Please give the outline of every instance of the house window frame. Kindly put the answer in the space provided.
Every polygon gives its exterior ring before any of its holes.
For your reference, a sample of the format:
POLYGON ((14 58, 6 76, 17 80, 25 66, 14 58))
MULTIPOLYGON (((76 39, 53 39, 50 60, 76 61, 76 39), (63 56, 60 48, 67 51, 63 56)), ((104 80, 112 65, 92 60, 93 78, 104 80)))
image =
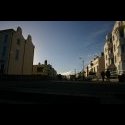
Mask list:
POLYGON ((5 34, 4 37, 4 43, 7 43, 9 35, 7 34, 5 34))
POLYGON ((6 54, 7 47, 5 46, 3 46, 2 53, 2 57, 4 58, 6 54))
POLYGON ((17 45, 20 45, 20 39, 18 37, 17 41, 17 45))
POLYGON ((16 49, 15 58, 16 61, 20 60, 19 59, 19 49, 16 49))

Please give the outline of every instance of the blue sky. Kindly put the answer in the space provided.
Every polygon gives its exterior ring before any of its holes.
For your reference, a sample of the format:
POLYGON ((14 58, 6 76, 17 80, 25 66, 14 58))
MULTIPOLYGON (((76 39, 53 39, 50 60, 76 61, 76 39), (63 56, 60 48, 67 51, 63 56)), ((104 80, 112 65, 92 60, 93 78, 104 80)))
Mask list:
POLYGON ((33 43, 34 43, 35 47, 34 64, 38 64, 38 62, 44 63, 44 61, 46 58, 51 65, 56 69, 58 73, 63 73, 76 70, 79 71, 82 69, 82 60, 79 59, 81 56, 84 60, 86 66, 90 61, 93 56, 99 54, 103 49, 104 44, 105 40, 105 35, 112 30, 115 21, 0 21, 0 30, 11 28, 15 29, 19 26, 22 28, 24 37, 27 38, 27 34, 31 34, 33 43))

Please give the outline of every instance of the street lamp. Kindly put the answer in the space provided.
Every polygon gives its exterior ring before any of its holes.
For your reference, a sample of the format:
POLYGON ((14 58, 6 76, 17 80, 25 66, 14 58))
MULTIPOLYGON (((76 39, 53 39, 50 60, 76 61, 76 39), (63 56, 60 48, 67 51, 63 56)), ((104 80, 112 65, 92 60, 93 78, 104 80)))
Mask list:
POLYGON ((78 58, 81 60, 82 60, 83 66, 83 73, 84 71, 84 61, 82 57, 78 58))
POLYGON ((84 60, 81 56, 79 59, 82 60, 83 66, 83 74, 82 79, 84 79, 84 74, 85 76, 84 71, 84 60))

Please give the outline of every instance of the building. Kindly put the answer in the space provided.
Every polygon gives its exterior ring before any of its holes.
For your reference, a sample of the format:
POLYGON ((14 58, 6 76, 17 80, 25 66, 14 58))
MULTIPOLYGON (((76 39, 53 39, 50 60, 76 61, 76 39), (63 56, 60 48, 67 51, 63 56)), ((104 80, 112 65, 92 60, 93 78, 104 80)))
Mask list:
POLYGON ((30 75, 32 74, 32 70, 34 54, 34 46, 32 42, 32 39, 30 35, 28 35, 27 39, 24 38, 22 34, 22 30, 19 26, 16 31, 12 29, 1 30, 0 33, 0 71, 5 74, 20 75, 30 75))
POLYGON ((39 75, 46 76, 52 78, 56 78, 57 74, 56 70, 51 66, 53 65, 47 64, 47 60, 45 60, 44 64, 40 64, 40 63, 37 65, 33 65, 33 75, 39 75))
POLYGON ((105 63, 105 70, 110 69, 112 71, 116 70, 116 68, 114 64, 114 60, 113 47, 112 34, 110 33, 108 33, 106 37, 106 41, 104 47, 105 63))
POLYGON ((105 60, 105 68, 108 69, 115 71, 119 74, 124 71, 125 71, 125 21, 116 21, 112 31, 109 36, 108 34, 106 37, 106 41, 104 46, 105 60))
POLYGON ((91 74, 95 73, 98 78, 101 78, 101 72, 104 71, 105 71, 105 66, 104 53, 101 53, 101 56, 98 56, 91 61, 90 64, 86 67, 85 72, 85 77, 86 77, 90 74, 91 74))

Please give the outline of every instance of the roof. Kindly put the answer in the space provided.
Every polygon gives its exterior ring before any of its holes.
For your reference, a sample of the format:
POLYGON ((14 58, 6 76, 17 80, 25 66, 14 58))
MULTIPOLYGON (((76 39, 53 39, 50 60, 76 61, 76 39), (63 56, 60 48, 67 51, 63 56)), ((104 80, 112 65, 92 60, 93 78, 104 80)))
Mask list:
POLYGON ((0 32, 15 32, 14 29, 6 29, 4 30, 0 30, 0 32))

